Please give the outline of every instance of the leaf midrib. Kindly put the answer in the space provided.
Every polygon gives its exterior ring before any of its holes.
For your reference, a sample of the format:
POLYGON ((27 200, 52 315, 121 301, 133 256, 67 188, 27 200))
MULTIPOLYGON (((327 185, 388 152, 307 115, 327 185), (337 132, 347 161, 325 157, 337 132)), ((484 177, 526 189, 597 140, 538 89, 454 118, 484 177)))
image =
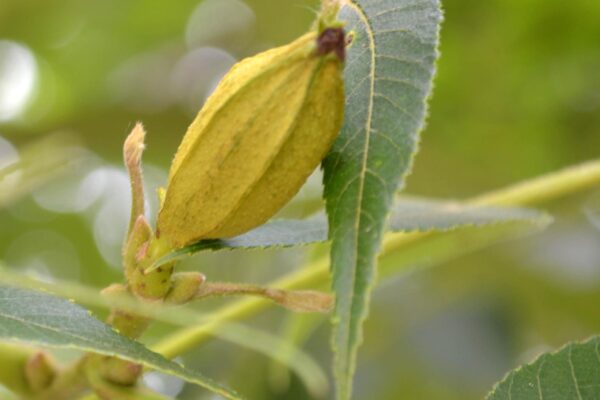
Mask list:
MULTIPOLYGON (((364 24, 369 42, 371 65, 369 75, 370 82, 369 93, 369 103, 367 111, 367 119, 365 125, 365 130, 366 138, 363 153, 363 158, 360 173, 358 196, 355 216, 354 249, 351 278, 352 290, 350 307, 354 309, 354 303, 356 295, 356 272, 358 265, 358 249, 359 235, 362 221, 361 214, 364 195, 364 184, 366 175, 369 156, 369 150, 372 131, 372 117, 374 104, 375 76, 376 61, 375 54, 375 38, 371 27, 371 23, 362 8, 357 4, 353 2, 348 2, 347 5, 353 9, 364 24)), ((354 345, 349 341, 350 329, 350 320, 347 320, 346 327, 347 334, 345 347, 347 353, 344 358, 351 354, 351 350, 354 345)), ((352 368, 348 359, 347 368, 352 368)), ((347 375, 348 370, 344 371, 347 375)))
MULTIPOLYGON (((40 328, 48 330, 61 335, 67 335, 71 337, 79 339, 85 343, 94 343, 93 341, 89 340, 84 336, 80 336, 76 334, 71 331, 62 331, 55 327, 50 326, 46 325, 40 323, 17 317, 12 315, 8 315, 4 313, 0 313, 0 318, 4 318, 16 321, 21 323, 25 325, 31 325, 40 328)), ((90 348, 97 349, 91 345, 90 345, 90 348)), ((112 354, 117 354, 116 352, 112 354)), ((1 300, 5 299, 0 299, 1 300)))

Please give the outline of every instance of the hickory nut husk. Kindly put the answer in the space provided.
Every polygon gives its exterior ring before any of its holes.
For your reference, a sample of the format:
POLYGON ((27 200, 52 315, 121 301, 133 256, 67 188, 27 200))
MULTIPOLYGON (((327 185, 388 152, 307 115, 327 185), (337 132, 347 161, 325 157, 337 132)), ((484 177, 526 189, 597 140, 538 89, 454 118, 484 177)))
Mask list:
POLYGON ((342 27, 328 27, 319 32, 309 32, 287 45, 269 50, 238 62, 224 77, 190 126, 176 154, 170 170, 166 194, 157 220, 157 235, 172 248, 179 248, 202 239, 215 239, 236 236, 264 223, 286 204, 297 192, 328 152, 341 127, 344 107, 344 86, 342 77, 345 51, 345 36, 342 27))

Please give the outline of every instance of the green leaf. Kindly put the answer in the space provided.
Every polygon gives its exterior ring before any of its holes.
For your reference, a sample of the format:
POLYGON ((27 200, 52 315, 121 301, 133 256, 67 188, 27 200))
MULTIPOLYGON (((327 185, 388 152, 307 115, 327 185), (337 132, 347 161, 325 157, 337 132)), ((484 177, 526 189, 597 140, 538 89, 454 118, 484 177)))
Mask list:
MULTIPOLYGON (((388 225, 388 230, 394 232, 428 231, 437 230, 447 230, 467 225, 484 225, 510 221, 526 220, 539 218, 542 214, 534 210, 521 208, 479 207, 453 202, 428 199, 403 198, 396 201, 388 225)), ((328 224, 325 216, 321 214, 305 220, 278 220, 270 222, 247 233, 230 239, 212 240, 201 241, 173 252, 159 259, 153 267, 156 267, 204 250, 241 249, 296 246, 327 241, 328 224)))
POLYGON ((545 353, 532 363, 519 367, 508 374, 492 391, 485 399, 490 400, 538 400, 542 399, 579 400, 600 399, 600 336, 596 336, 583 342, 572 342, 556 352, 552 353, 545 353))
POLYGON ((352 0, 344 3, 339 16, 346 24, 347 31, 354 33, 345 68, 346 98, 345 121, 339 137, 324 164, 325 197, 330 225, 330 236, 332 240, 331 265, 336 302, 333 324, 334 374, 336 379, 338 399, 350 399, 357 350, 361 339, 361 325, 368 312, 368 304, 375 273, 375 264, 387 216, 391 209, 394 195, 406 176, 417 148, 418 134, 423 127, 426 114, 426 100, 430 94, 436 59, 441 13, 439 0, 352 0))
POLYGON ((43 293, 0 285, 0 339, 22 341, 43 346, 68 348, 114 356, 141 364, 161 372, 174 375, 219 394, 229 399, 241 399, 242 397, 230 389, 155 353, 140 344, 117 333, 109 326, 92 317, 88 311, 68 301, 43 293))
MULTIPOLYGON (((73 282, 55 279, 50 283, 39 281, 17 273, 3 266, 0 261, 0 284, 49 293, 61 297, 70 299, 82 305, 107 309, 115 308, 132 313, 146 316, 158 321, 177 326, 188 326, 205 324, 213 320, 212 314, 201 314, 197 310, 184 306, 171 306, 163 304, 152 304, 138 301, 130 296, 123 296, 118 298, 101 295, 98 288, 89 287, 73 282)), ((327 385, 326 374, 315 360, 303 350, 288 343, 283 339, 271 333, 228 321, 212 333, 218 338, 262 354, 285 365, 296 373, 308 388, 317 392, 327 385)), ((2 350, 0 344, 0 355, 2 350)))
POLYGON ((395 202, 388 223, 388 231, 397 232, 408 232, 419 231, 423 232, 436 231, 446 231, 467 226, 480 226, 511 222, 536 220, 542 218, 546 218, 546 214, 536 210, 523 208, 509 207, 474 206, 467 203, 461 203, 454 201, 445 201, 430 199, 404 197, 395 202))
POLYGON ((547 227, 553 220, 549 215, 540 213, 535 218, 500 222, 486 225, 469 225, 445 232, 431 232, 416 240, 412 240, 394 251, 389 251, 380 258, 378 269, 379 279, 384 280, 400 276, 410 270, 433 267, 463 256, 470 253, 478 251, 493 245, 538 233, 547 227))

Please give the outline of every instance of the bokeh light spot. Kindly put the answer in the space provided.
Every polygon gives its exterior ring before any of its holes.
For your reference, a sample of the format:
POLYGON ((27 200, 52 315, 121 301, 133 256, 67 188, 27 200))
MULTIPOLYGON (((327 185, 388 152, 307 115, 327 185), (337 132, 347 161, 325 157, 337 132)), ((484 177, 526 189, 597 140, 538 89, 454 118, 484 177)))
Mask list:
POLYGON ((191 48, 206 46, 221 47, 234 52, 243 51, 254 41, 256 18, 254 12, 241 0, 206 0, 200 3, 189 18, 186 33, 186 44, 191 48))
MULTIPOLYGON (((58 213, 74 213, 84 211, 94 204, 102 194, 105 188, 109 183, 104 180, 104 176, 95 172, 98 170, 92 170, 88 172, 88 167, 84 167, 83 171, 80 169, 69 174, 56 181, 33 192, 33 199, 41 208, 58 213)), ((90 154, 90 159, 86 162, 88 166, 92 165, 96 162, 90 154)))
POLYGON ((170 46, 165 46, 156 50, 136 55, 127 60, 112 73, 108 80, 109 89, 115 100, 127 108, 137 112, 155 113, 163 110, 170 106, 173 100, 170 94, 170 85, 169 76, 178 57, 181 53, 180 49, 170 46))
POLYGON ((181 379, 174 376, 165 374, 158 372, 152 371, 144 374, 143 379, 144 383, 150 388, 166 396, 175 398, 183 389, 185 382, 181 379))
POLYGON ((19 161, 19 157, 18 152, 14 146, 7 140, 0 136, 0 170, 9 166, 19 161))
POLYGON ((13 119, 21 114, 27 105, 34 91, 38 72, 37 64, 34 55, 29 49, 22 45, 12 41, 0 40, 0 122, 8 121, 13 119))
POLYGON ((583 209, 586 216, 589 222, 600 231, 600 192, 597 192, 586 202, 583 209))
POLYGON ((95 216, 93 222, 93 232, 97 247, 104 260, 110 265, 116 268, 120 268, 121 262, 121 247, 126 231, 130 213, 131 198, 127 174, 122 170, 116 168, 108 167, 99 169, 97 173, 104 174, 103 180, 107 183, 102 197, 100 209, 95 216))
POLYGON ((171 76, 173 97, 177 99, 191 115, 195 115, 201 107, 205 100, 212 92, 218 83, 236 61, 234 57, 225 51, 220 49, 208 47, 193 50, 187 54, 178 62, 173 71, 171 76))

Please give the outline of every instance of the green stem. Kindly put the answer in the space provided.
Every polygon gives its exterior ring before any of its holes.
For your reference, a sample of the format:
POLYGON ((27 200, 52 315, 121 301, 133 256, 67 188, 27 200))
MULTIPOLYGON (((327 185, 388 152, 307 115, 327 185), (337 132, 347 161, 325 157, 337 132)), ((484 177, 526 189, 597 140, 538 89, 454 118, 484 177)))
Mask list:
MULTIPOLYGON (((172 358, 184 353, 191 348, 211 337, 217 328, 221 326, 224 322, 240 319, 254 314, 274 304, 268 300, 256 297, 242 299, 222 308, 218 313, 206 317, 207 323, 197 326, 180 330, 158 343, 153 349, 168 358, 172 358)), ((327 259, 323 258, 299 271, 272 283, 270 286, 281 289, 291 289, 311 286, 315 281, 324 281, 328 278, 327 267, 327 259)))
POLYGON ((200 299, 217 296, 246 295, 262 297, 271 300, 281 306, 295 312, 318 312, 325 313, 330 311, 333 306, 333 296, 326 293, 306 290, 296 291, 290 291, 255 285, 231 283, 227 282, 208 282, 199 287, 194 297, 196 299, 200 299))
MULTIPOLYGON (((544 202, 595 186, 600 184, 600 160, 595 160, 542 176, 476 197, 467 201, 467 203, 490 206, 516 206, 544 202)), ((153 346, 154 350, 169 358, 176 357, 210 338, 218 327, 225 322, 245 318, 269 307, 272 303, 260 298, 247 298, 232 303, 224 307, 208 318, 209 322, 201 325, 183 329, 168 336, 153 346)), ((329 260, 324 256, 297 271, 271 283, 270 287, 286 290, 318 286, 327 282, 329 278, 328 270, 329 260)), ((380 257, 385 256, 413 242, 427 237, 430 233, 413 232, 387 234, 384 239, 380 257)))
POLYGON ((599 184, 600 178, 600 160, 593 160, 576 166, 572 166, 559 171, 528 180, 508 187, 500 190, 492 191, 476 197, 471 200, 470 203, 480 205, 496 205, 501 206, 520 205, 539 204, 568 194, 587 189, 599 184))

